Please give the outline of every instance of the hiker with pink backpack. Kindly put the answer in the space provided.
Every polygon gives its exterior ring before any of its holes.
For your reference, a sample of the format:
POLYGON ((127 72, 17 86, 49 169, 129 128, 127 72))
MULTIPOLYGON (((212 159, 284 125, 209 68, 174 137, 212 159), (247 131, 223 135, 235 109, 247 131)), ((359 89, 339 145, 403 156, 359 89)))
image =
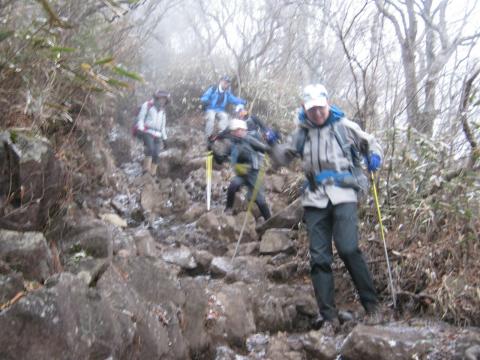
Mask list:
POLYGON ((137 116, 136 122, 132 131, 135 136, 142 138, 144 145, 144 152, 145 156, 143 164, 144 173, 150 173, 153 177, 156 173, 159 159, 159 153, 163 143, 167 139, 166 126, 166 114, 165 109, 170 100, 170 95, 167 91, 159 90, 153 94, 153 98, 143 103, 137 116))

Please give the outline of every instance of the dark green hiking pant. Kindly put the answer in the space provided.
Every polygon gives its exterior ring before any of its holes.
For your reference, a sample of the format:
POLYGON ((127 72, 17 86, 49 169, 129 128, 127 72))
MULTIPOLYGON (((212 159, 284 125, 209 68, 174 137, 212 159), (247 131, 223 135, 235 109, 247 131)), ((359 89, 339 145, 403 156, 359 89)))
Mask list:
POLYGON ((367 311, 374 309, 378 303, 378 298, 366 263, 358 246, 358 219, 356 203, 345 203, 334 205, 330 202, 325 209, 310 207, 305 207, 304 216, 310 241, 311 275, 317 301, 321 315, 327 320, 337 317, 334 300, 334 280, 331 266, 333 261, 332 238, 338 253, 350 274, 360 297, 361 302, 367 311))

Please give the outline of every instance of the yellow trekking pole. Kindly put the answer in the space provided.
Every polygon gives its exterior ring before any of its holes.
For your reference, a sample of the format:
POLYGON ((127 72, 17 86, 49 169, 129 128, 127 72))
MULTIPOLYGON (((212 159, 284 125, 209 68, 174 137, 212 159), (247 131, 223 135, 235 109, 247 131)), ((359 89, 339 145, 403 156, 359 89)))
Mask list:
POLYGON ((207 211, 209 211, 211 206, 211 194, 212 178, 213 158, 213 154, 211 151, 207 153, 206 162, 206 195, 207 207, 207 211))
POLYGON ((394 308, 396 308, 396 299, 395 292, 393 284, 392 274, 390 264, 384 232, 383 222, 382 219, 380 207, 378 197, 375 180, 374 173, 371 171, 372 189, 376 206, 379 223, 380 227, 381 235, 383 241, 386 260, 388 273, 389 277, 389 282, 394 308))
POLYGON ((263 162, 256 180, 253 192, 248 204, 247 209, 244 220, 238 240, 235 249, 234 253, 231 260, 232 262, 235 257, 237 253, 239 245, 241 241, 246 224, 248 217, 248 216, 251 212, 252 207, 258 194, 265 172, 265 163, 266 165, 268 159, 268 155, 265 154, 263 161, 263 162))

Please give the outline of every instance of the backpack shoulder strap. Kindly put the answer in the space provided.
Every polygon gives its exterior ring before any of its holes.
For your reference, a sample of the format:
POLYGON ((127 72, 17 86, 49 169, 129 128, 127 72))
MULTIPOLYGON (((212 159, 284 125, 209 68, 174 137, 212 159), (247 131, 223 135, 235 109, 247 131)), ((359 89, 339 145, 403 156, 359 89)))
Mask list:
POLYGON ((338 143, 342 149, 342 151, 347 159, 348 159, 352 167, 353 166, 354 166, 353 152, 352 145, 348 140, 346 131, 345 127, 341 122, 337 122, 337 123, 331 125, 332 129, 333 132, 338 143))
POLYGON ((302 127, 300 127, 298 131, 298 133, 295 146, 297 152, 300 154, 301 158, 303 158, 304 147, 308 133, 308 128, 302 127))

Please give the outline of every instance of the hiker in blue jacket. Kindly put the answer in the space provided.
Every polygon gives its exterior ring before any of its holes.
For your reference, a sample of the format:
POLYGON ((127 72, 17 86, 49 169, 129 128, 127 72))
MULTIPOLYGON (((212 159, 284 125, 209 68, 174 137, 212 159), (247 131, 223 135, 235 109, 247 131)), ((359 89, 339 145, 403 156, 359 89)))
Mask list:
POLYGON ((353 165, 354 158, 353 153, 364 156, 369 171, 373 172, 378 170, 382 162, 383 154, 379 144, 373 136, 365 132, 355 123, 347 119, 344 114, 338 107, 329 104, 327 91, 322 84, 313 84, 304 88, 302 107, 299 112, 297 129, 292 135, 288 143, 274 146, 271 153, 272 160, 278 165, 286 165, 297 156, 303 159, 303 169, 309 184, 303 195, 302 204, 304 208, 304 216, 310 244, 310 260, 312 281, 320 313, 315 322, 317 326, 323 326, 331 332, 339 328, 338 314, 334 302, 334 280, 332 270, 333 255, 332 248, 332 240, 352 279, 359 294, 360 300, 366 311, 368 321, 372 323, 381 321, 378 297, 367 265, 358 246, 358 234, 357 193, 362 186, 361 181, 354 176, 358 167, 353 165))
POLYGON ((229 120, 226 108, 228 104, 238 105, 241 104, 246 104, 245 100, 234 96, 230 90, 231 79, 227 76, 223 76, 220 80, 218 86, 210 86, 200 98, 201 101, 205 110, 205 118, 206 120, 205 131, 207 139, 210 139, 214 132, 216 116, 218 116, 219 120, 218 128, 219 126, 219 133, 228 128, 229 120))

